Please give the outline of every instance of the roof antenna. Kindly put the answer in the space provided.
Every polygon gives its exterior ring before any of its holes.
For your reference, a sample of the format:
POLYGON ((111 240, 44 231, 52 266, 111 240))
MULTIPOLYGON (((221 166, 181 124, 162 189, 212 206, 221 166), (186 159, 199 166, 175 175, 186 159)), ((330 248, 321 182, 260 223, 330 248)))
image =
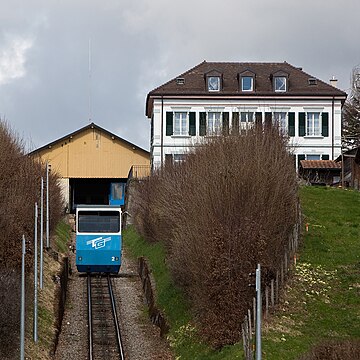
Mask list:
POLYGON ((93 122, 92 121, 92 117, 91 100, 91 40, 89 37, 88 54, 88 63, 89 67, 88 70, 89 81, 88 88, 88 105, 89 123, 93 122))

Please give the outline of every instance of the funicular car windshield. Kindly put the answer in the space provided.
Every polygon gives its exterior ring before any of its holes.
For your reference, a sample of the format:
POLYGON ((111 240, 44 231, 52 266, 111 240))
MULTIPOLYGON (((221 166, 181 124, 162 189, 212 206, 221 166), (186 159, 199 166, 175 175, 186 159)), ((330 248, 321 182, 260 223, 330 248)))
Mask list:
POLYGON ((87 233, 118 233, 120 230, 120 212, 116 211, 79 211, 78 216, 78 232, 87 233))

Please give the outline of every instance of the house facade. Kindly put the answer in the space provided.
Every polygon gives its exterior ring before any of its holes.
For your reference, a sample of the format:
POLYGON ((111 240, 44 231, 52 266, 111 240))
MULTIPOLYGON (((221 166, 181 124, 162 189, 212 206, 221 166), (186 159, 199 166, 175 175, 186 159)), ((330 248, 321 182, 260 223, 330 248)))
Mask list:
POLYGON ((265 126, 275 124, 289 137, 289 150, 293 153, 297 165, 302 160, 334 160, 341 152, 341 110, 346 97, 346 93, 308 74, 301 69, 293 66, 286 62, 280 63, 244 63, 210 62, 205 61, 148 93, 146 101, 146 115, 151 121, 151 133, 150 152, 152 169, 157 168, 169 161, 181 161, 190 149, 200 143, 202 138, 219 134, 236 134, 257 125, 265 126))

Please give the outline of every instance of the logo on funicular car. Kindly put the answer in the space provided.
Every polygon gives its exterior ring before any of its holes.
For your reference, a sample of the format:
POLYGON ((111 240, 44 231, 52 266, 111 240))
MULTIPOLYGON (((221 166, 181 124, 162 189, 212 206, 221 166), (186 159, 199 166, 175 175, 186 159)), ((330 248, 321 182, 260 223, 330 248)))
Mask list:
POLYGON ((111 237, 103 238, 104 237, 101 237, 87 241, 87 245, 91 245, 92 248, 99 249, 105 247, 106 242, 111 241, 111 237))

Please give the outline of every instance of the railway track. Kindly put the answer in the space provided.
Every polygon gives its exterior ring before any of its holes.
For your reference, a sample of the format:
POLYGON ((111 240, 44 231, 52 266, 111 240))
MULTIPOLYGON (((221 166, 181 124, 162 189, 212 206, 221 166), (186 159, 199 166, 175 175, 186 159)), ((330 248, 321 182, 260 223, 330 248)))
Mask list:
POLYGON ((122 343, 115 302, 110 276, 95 276, 87 275, 88 311, 89 346, 89 360, 106 360, 125 359, 124 351, 122 343))

